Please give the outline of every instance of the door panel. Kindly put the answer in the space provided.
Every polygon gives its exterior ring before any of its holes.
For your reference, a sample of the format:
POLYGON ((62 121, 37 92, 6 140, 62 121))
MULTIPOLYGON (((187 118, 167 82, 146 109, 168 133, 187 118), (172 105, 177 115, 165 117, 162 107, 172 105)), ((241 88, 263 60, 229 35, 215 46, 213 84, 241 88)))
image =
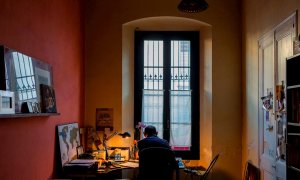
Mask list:
MULTIPOLYGON (((264 109, 260 101, 259 108, 260 106, 259 112, 260 110, 259 121, 261 126, 260 129, 261 134, 260 137, 260 160, 261 164, 260 165, 262 177, 264 179, 271 180, 275 180, 275 170, 274 165, 275 167, 276 153, 276 133, 275 129, 276 125, 274 115, 274 108, 264 109)), ((259 79, 259 93, 260 97, 265 97, 270 98, 270 103, 273 107, 273 103, 274 81, 274 48, 273 37, 271 33, 262 39, 259 43, 260 44, 259 53, 259 62, 260 66, 259 71, 260 72, 259 79)))
MULTIPOLYGON (((276 119, 276 132, 277 139, 276 144, 277 148, 276 163, 276 175, 277 179, 281 179, 282 180, 286 179, 286 162, 285 164, 286 156, 286 150, 285 146, 286 142, 286 127, 287 121, 286 123, 286 118, 285 107, 283 110, 279 110, 281 105, 279 105, 278 101, 276 101, 275 105, 276 113, 275 111, 276 119)), ((276 85, 284 85, 285 87, 286 81, 286 58, 293 55, 293 35, 294 37, 293 31, 289 31, 291 32, 285 34, 285 36, 280 36, 277 38, 276 36, 275 43, 276 49, 275 54, 276 52, 277 69, 277 73, 275 73, 275 81, 276 85)), ((286 101, 284 97, 282 102, 279 102, 284 106, 286 105, 286 101)), ((284 92, 286 92, 285 89, 284 92)))
POLYGON ((293 55, 293 40, 297 33, 295 27, 297 27, 295 13, 279 25, 271 32, 260 39, 259 44, 259 97, 266 97, 268 94, 272 95, 271 101, 273 106, 272 109, 263 110, 262 105, 259 104, 259 121, 260 167, 263 180, 285 180, 286 178, 286 132, 286 113, 285 108, 286 104, 285 100, 286 68, 286 58, 293 55))

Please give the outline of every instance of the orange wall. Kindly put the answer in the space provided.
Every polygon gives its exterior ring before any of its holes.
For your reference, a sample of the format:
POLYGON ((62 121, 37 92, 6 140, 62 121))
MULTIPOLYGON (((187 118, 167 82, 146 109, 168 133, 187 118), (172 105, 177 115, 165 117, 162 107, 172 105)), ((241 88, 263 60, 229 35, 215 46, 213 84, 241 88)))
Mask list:
POLYGON ((54 170, 55 156, 55 131, 56 125, 72 122, 78 122, 83 126, 84 91, 83 31, 82 4, 81 0, 18 0, 14 1, 8 0, 1 0, 0 21, 0 43, 48 63, 53 66, 53 80, 56 93, 57 103, 57 107, 61 115, 59 116, 28 118, 4 119, 0 119, 0 156, 0 179, 19 179, 42 180, 50 178, 54 170))
MULTIPOLYGON (((240 0, 208 0, 209 7, 206 11, 199 13, 183 13, 177 10, 178 0, 159 0, 143 1, 139 0, 121 1, 111 1, 87 0, 86 17, 86 26, 85 30, 86 52, 85 56, 86 62, 86 100, 85 125, 95 126, 95 114, 96 108, 114 108, 114 125, 116 130, 122 130, 128 127, 134 127, 133 118, 125 117, 123 96, 124 88, 134 82, 130 82, 122 81, 127 77, 129 80, 132 74, 123 71, 123 55, 122 43, 127 43, 122 41, 123 25, 130 22, 144 18, 156 17, 156 18, 169 16, 187 18, 209 24, 212 30, 212 38, 210 41, 201 43, 211 43, 212 49, 206 50, 211 52, 211 67, 204 66, 200 67, 202 71, 210 70, 210 77, 205 76, 202 78, 211 80, 211 89, 206 89, 202 85, 201 90, 205 96, 201 100, 203 108, 208 105, 212 107, 210 113, 206 110, 200 113, 210 115, 211 129, 211 134, 210 136, 212 143, 209 150, 212 154, 221 153, 220 159, 218 161, 214 170, 213 179, 222 179, 237 180, 241 179, 241 155, 242 113, 241 100, 242 96, 241 83, 241 17, 240 0), (128 118, 127 123, 125 118, 128 118)), ((164 25, 174 27, 179 22, 170 21, 164 25)), ((157 31, 162 29, 157 23, 153 23, 157 31)), ((133 110, 133 102, 129 108, 132 112, 133 110)), ((186 24, 182 23, 180 27, 186 24)), ((206 121, 203 118, 201 122, 206 121)))

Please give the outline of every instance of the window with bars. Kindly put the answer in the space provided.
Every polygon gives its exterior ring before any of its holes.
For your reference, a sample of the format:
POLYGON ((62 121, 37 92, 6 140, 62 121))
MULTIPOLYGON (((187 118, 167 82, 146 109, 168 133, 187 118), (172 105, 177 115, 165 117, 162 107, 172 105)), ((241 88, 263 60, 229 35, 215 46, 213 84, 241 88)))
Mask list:
POLYGON ((199 157, 199 104, 199 32, 192 31, 186 32, 173 32, 137 31, 135 33, 135 125, 139 122, 148 125, 154 125, 158 131, 158 136, 169 141, 170 145, 177 155, 187 159, 198 159, 199 157))

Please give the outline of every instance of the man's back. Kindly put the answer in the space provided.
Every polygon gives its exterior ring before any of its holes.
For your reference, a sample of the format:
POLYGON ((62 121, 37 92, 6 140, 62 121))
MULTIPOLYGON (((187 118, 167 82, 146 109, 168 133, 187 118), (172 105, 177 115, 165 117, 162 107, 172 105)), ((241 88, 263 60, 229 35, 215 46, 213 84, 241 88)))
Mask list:
POLYGON ((139 150, 140 151, 146 148, 153 147, 161 147, 171 149, 167 141, 158 137, 155 135, 151 136, 150 136, 143 139, 138 142, 138 146, 139 150))
POLYGON ((158 147, 149 147, 151 148, 146 148, 141 150, 140 152, 139 161, 139 180, 172 180, 173 176, 174 170, 178 171, 178 165, 175 159, 175 156, 173 152, 170 148, 158 147))
POLYGON ((157 132, 154 126, 149 125, 145 128, 144 133, 145 138, 138 142, 139 154, 139 180, 151 180, 155 179, 162 180, 172 180, 174 170, 178 171, 178 165, 176 162, 174 153, 166 140, 157 137, 157 132))

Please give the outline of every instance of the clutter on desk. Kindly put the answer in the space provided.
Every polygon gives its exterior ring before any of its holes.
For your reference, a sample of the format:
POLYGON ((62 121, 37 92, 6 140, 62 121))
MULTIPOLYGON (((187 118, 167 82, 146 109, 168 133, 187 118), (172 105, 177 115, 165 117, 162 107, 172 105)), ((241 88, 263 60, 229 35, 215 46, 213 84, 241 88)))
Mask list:
POLYGON ((108 147, 107 150, 108 155, 109 159, 113 159, 115 161, 126 161, 130 159, 130 148, 128 147, 108 147))
POLYGON ((89 159, 76 159, 64 164, 63 169, 66 171, 96 171, 98 168, 98 162, 97 160, 89 159))
POLYGON ((139 167, 139 163, 135 162, 124 162, 126 163, 121 163, 118 165, 128 167, 135 168, 139 167))

